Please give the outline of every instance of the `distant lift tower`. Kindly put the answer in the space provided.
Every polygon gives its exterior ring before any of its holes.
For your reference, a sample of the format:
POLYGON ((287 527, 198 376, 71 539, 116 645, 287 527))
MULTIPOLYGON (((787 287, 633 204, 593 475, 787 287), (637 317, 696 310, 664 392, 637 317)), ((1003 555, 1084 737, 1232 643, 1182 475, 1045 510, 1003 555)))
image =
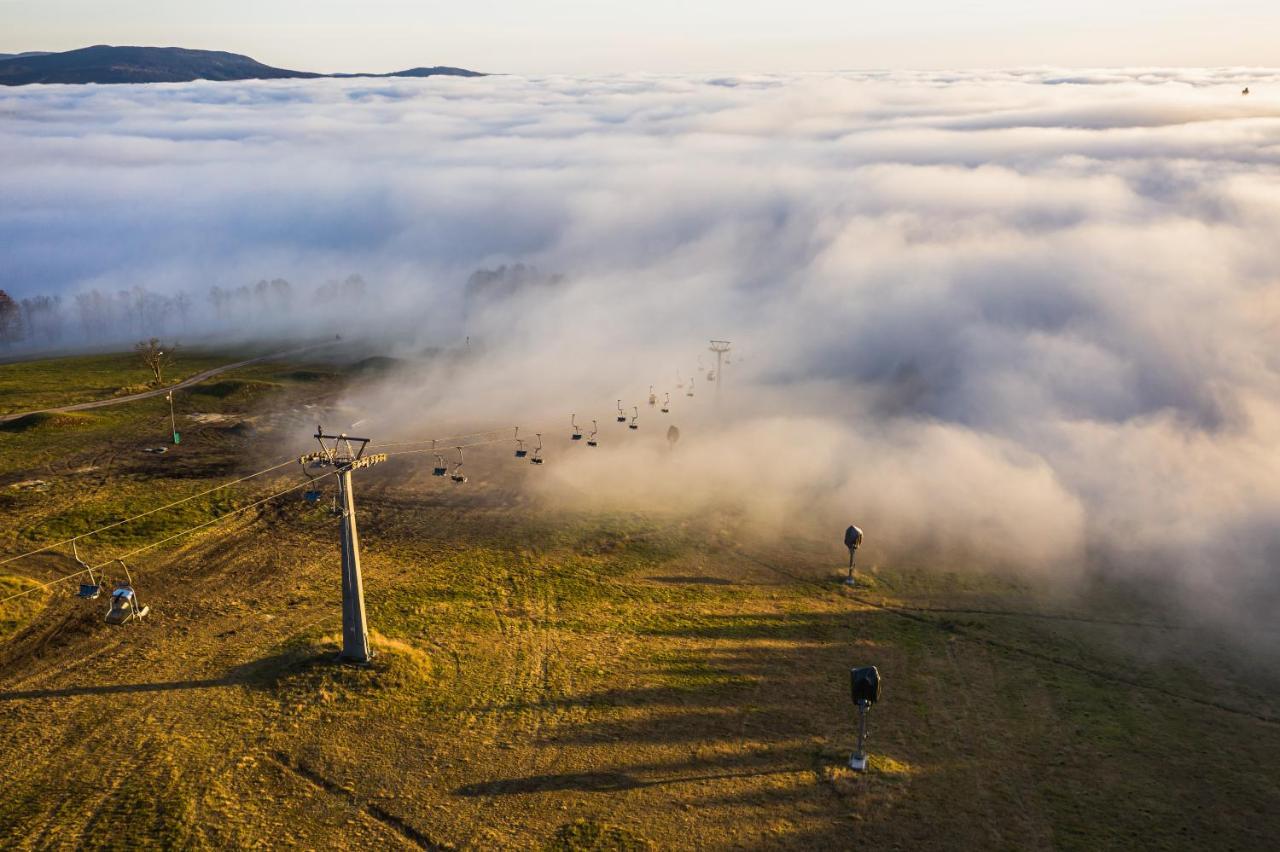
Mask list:
POLYGON ((710 340, 710 351, 716 355, 716 390, 715 392, 718 399, 720 392, 720 388, 723 384, 724 379, 723 366, 723 358, 724 354, 730 351, 730 340, 710 340))
POLYGON ((387 460, 387 454, 363 455, 370 439, 350 437, 344 434, 328 435, 317 425, 316 438, 322 450, 299 457, 299 464, 333 467, 338 479, 338 511, 342 519, 340 539, 341 551, 343 612, 343 641, 339 659, 362 664, 370 662, 373 655, 369 646, 360 562, 352 472, 387 460))

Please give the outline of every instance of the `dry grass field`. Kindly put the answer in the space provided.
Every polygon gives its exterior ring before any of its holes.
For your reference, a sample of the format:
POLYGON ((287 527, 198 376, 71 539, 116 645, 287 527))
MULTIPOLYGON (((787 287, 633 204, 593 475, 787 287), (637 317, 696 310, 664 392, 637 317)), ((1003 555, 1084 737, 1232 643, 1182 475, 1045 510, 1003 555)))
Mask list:
MULTIPOLYGON (((0 846, 10 849, 88 848, 978 849, 1266 849, 1280 837, 1280 672, 1274 658, 1237 648, 1134 590, 1098 583, 1066 597, 968 565, 878 564, 854 592, 836 583, 841 554, 824 541, 752 539, 733 510, 698 517, 565 510, 539 501, 521 483, 539 470, 512 465, 500 444, 467 456, 473 480, 462 488, 430 475, 429 457, 407 457, 360 473, 359 499, 365 587, 377 658, 370 668, 333 665, 340 622, 337 528, 324 500, 310 505, 296 491, 137 556, 130 569, 152 616, 117 628, 103 623, 104 601, 79 601, 69 583, 0 603, 0 846), (847 670, 858 663, 879 665, 886 687, 871 720, 871 767, 864 775, 845 769, 854 734, 847 670)), ((162 455, 143 453, 166 435, 168 410, 162 399, 0 427, 0 559, 197 492, 280 460, 259 454, 260 436, 311 428, 306 408, 333 400, 346 379, 342 365, 269 362, 224 375, 184 397, 183 444, 162 455)), ((172 535, 302 481, 294 466, 92 537, 81 552, 95 562, 172 535)), ((56 400, 50 386, 64 376, 68 402, 111 391, 82 379, 80 360, 4 365, 0 403, 11 412, 56 400), (24 369, 40 388, 24 400, 24 369)), ((0 566, 0 598, 75 569, 65 547, 0 566)))

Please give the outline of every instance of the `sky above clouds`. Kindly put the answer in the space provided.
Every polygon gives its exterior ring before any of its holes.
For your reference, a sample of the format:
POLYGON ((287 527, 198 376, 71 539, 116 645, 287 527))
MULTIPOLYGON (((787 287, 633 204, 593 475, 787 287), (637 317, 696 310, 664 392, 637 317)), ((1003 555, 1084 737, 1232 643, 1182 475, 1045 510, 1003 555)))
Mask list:
POLYGON ((101 43, 179 46, 243 52, 269 64, 315 71, 391 71, 419 65, 452 64, 491 72, 552 73, 663 71, 769 71, 1090 65, 1264 66, 1277 64, 1276 45, 1280 40, 1280 6, 1266 0, 1080 0, 1057 4, 1019 0, 872 2, 865 0, 723 0, 627 2, 616 0, 370 0, 358 3, 318 0, 226 0, 214 3, 159 3, 152 0, 0 0, 0 51, 61 50, 101 43))
MULTIPOLYGON (((1162 583, 1202 614, 1236 625, 1267 625, 1280 598, 1280 403, 1280 254, 1280 74, 1254 71, 1072 69, 1027 72, 531 75, 474 79, 297 81, 84 87, 39 86, 0 91, 0 276, 14 296, 133 287, 197 294, 282 275, 301 287, 360 272, 371 288, 348 322, 375 331, 412 318, 421 344, 452 345, 468 332, 490 348, 467 378, 359 403, 395 422, 565 422, 609 416, 614 398, 639 399, 650 383, 669 391, 711 335, 736 341, 732 427, 682 419, 684 454, 667 463, 637 448, 548 466, 547 478, 574 493, 611 494, 622 464, 634 466, 627 495, 666 506, 750 494, 760 523, 842 529, 850 512, 874 535, 873 558, 904 558, 921 549, 1066 576, 1103 568, 1162 583), (464 318, 461 291, 472 270, 520 262, 566 276, 566 283, 464 318)), ((261 321, 305 332, 305 318, 290 314, 261 321)))

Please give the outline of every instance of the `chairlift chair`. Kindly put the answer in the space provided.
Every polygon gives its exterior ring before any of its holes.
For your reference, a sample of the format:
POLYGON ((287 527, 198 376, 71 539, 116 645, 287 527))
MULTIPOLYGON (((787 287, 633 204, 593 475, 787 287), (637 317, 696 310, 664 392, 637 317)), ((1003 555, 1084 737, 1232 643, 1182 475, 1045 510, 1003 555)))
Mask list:
POLYGON ((89 583, 80 582, 77 597, 88 600, 94 600, 100 596, 103 584, 95 576, 92 568, 79 557, 76 543, 73 539, 73 555, 75 560, 89 576, 89 583))
POLYGON ((655 406, 657 401, 657 397, 654 391, 654 385, 649 385, 648 404, 650 406, 655 406))
POLYGON ((587 439, 587 445, 590 447, 598 447, 598 441, 596 437, 598 430, 597 421, 593 419, 593 429, 587 439))
POLYGON ((542 465, 544 461, 540 454, 542 449, 541 434, 536 432, 537 442, 537 446, 535 447, 533 455, 530 459, 531 464, 542 465))
POLYGON ((705 379, 709 382, 714 382, 716 379, 715 369, 709 369, 706 374, 705 379))
POLYGON ((467 482, 467 477, 462 473, 462 469, 464 461, 463 456, 462 447, 458 445, 457 449, 459 457, 458 461, 454 464, 452 472, 450 474, 450 478, 453 482, 461 484, 467 482))
POLYGON ((691 377, 688 388, 686 392, 687 397, 694 397, 694 382, 691 377))
POLYGON ((527 458, 528 452, 524 447, 524 441, 518 438, 518 432, 519 428, 518 425, 515 429, 515 440, 518 446, 514 452, 514 458, 527 458))
POLYGON ((433 476, 441 477, 445 476, 448 471, 445 460, 442 454, 434 451, 436 442, 432 440, 432 449, 435 459, 435 463, 432 472, 433 476))
POLYGON ((670 409, 670 394, 665 392, 664 397, 664 401, 662 406, 660 410, 663 413, 669 413, 670 409))
POLYGON ((676 387, 679 389, 683 389, 684 383, 681 375, 678 369, 677 371, 677 378, 676 387))
POLYGON ((634 414, 629 425, 629 429, 634 430, 638 430, 638 423, 636 422, 638 418, 638 405, 633 407, 634 414))
POLYGON ((320 468, 324 466, 322 463, 313 460, 302 465, 303 473, 308 477, 310 486, 303 494, 305 500, 310 504, 314 504, 318 503, 322 495, 320 488, 316 485, 317 475, 312 473, 311 468, 320 468))
POLYGON ((123 568, 127 578, 125 582, 118 582, 111 596, 110 607, 104 618, 108 624, 121 625, 132 620, 140 620, 149 614, 149 606, 141 603, 133 587, 130 573, 126 564, 121 560, 116 560, 123 568))
POLYGON ((625 415, 624 410, 621 404, 620 398, 617 402, 617 412, 616 421, 619 423, 625 423, 627 419, 625 415))
POLYGON ((581 441, 583 436, 580 428, 576 423, 576 414, 571 414, 571 425, 572 427, 571 440, 576 441, 581 441))

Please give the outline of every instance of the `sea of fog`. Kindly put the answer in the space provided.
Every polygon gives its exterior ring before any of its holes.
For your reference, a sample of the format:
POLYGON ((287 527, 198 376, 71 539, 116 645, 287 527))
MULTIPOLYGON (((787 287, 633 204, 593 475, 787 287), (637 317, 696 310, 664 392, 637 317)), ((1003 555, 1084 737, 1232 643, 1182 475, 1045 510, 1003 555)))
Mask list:
POLYGON ((720 409, 683 407, 680 451, 610 433, 610 454, 564 454, 545 479, 568 494, 694 509, 733 501, 761 527, 833 537, 856 518, 878 559, 929 552, 953 567, 981 561, 1067 580, 1103 570, 1177 594, 1191 612, 1262 635, 1272 621, 1280 579, 1280 74, 1260 70, 1147 70, 693 76, 517 77, 27 87, 0 92, 0 286, 17 298, 60 297, 67 328, 92 333, 75 296, 139 290, 185 297, 181 330, 192 335, 220 328, 208 292, 280 277, 292 283, 289 300, 262 303, 233 323, 263 335, 343 328, 354 334, 392 329, 405 352, 472 339, 485 355, 446 375, 435 371, 357 400, 391 424, 544 422, 565 433, 569 413, 611 424, 616 399, 675 391, 676 371, 692 376, 711 336, 735 341, 720 409), (532 271, 474 301, 473 272, 518 264, 532 271), (356 290, 318 289, 355 273, 366 283, 356 290))

